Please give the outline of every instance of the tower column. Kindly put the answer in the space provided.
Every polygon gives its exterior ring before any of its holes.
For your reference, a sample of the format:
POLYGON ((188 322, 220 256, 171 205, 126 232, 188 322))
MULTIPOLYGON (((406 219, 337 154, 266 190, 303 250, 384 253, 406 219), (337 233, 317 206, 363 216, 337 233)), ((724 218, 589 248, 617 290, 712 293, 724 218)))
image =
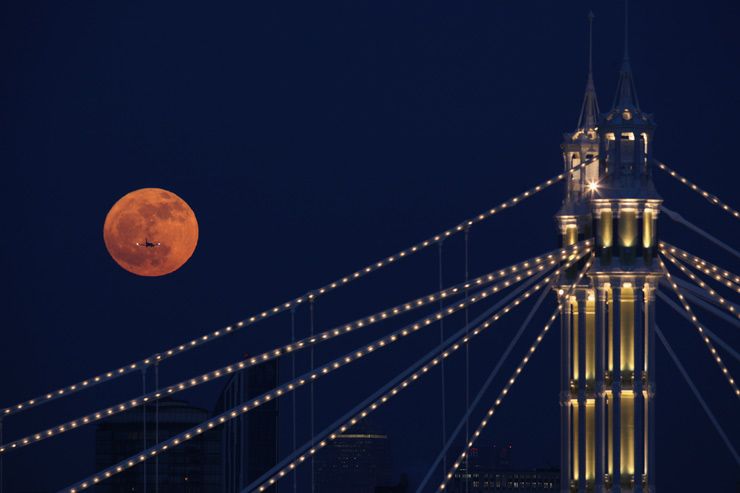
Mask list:
POLYGON ((621 323, 620 310, 621 312, 621 286, 617 285, 612 288, 612 298, 613 300, 611 314, 613 326, 613 333, 611 339, 611 343, 613 363, 611 375, 612 405, 612 420, 611 427, 612 443, 610 444, 612 457, 612 462, 613 466, 611 480, 613 493, 621 493, 621 467, 620 463, 621 447, 621 429, 620 425, 621 403, 621 386, 620 353, 621 323))
POLYGON ((586 310, 587 292, 585 289, 578 289, 576 295, 578 311, 578 375, 577 388, 578 410, 578 466, 579 470, 578 475, 578 491, 586 491, 586 472, 587 454, 588 450, 587 443, 586 390, 586 385, 587 381, 586 374, 587 344, 586 338, 587 334, 586 310))
POLYGON ((645 295, 646 301, 646 313, 647 321, 646 325, 647 335, 646 339, 648 344, 647 351, 648 356, 647 361, 647 418, 648 422, 647 427, 647 490, 651 493, 655 493, 655 410, 655 327, 656 323, 655 314, 655 286, 647 286, 648 291, 645 295))
POLYGON ((595 493, 602 493, 604 489, 605 442, 604 421, 605 408, 604 404, 605 396, 605 325, 606 289, 602 286, 597 286, 596 293, 595 348, 595 369, 596 373, 595 390, 595 434, 595 493))
POLYGON ((635 384, 634 388, 635 396, 635 493, 643 493, 643 477, 645 473, 645 396, 643 392, 644 388, 645 368, 645 321, 644 316, 646 283, 643 282, 635 291, 635 384))
POLYGON ((571 453, 570 448, 571 438, 570 413, 571 409, 570 402, 571 354, 571 308, 570 304, 562 295, 558 295, 563 306, 561 314, 561 388, 560 397, 561 419, 561 493, 568 493, 570 490, 570 481, 572 477, 571 466, 571 453))
POLYGON ((634 493, 643 493, 644 460, 645 454, 645 403, 643 391, 645 352, 645 322, 643 316, 643 311, 645 307, 645 301, 644 291, 646 282, 636 286, 634 293, 634 325, 635 329, 634 338, 635 363, 634 382, 634 414, 635 418, 634 455, 634 493))

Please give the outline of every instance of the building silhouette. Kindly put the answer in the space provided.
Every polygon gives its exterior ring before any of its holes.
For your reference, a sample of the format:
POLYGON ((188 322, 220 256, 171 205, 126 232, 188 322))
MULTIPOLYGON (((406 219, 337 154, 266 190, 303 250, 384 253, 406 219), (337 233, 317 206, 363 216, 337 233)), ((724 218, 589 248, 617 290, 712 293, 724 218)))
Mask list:
MULTIPOLYGON (((144 491, 145 481, 148 491, 153 491, 156 483, 160 493, 217 493, 221 492, 220 437, 215 430, 198 436, 170 450, 145 464, 139 464, 94 487, 94 491, 100 493, 127 493, 144 491)), ((145 449, 144 436, 144 407, 118 414, 106 419, 98 425, 95 434, 95 470, 102 470, 145 449)), ((169 437, 186 430, 208 419, 209 411, 179 400, 162 399, 157 413, 154 405, 146 406, 146 444, 150 446, 169 437)))
POLYGON ((470 449, 469 460, 468 464, 463 463, 446 487, 446 491, 462 493, 483 493, 487 492, 504 493, 523 493, 547 491, 558 491, 560 487, 560 473, 558 469, 521 469, 513 467, 512 462, 513 448, 511 444, 500 445, 490 442, 481 442, 479 445, 470 449))
POLYGON ((484 466, 472 468, 472 466, 468 485, 465 484, 466 474, 464 470, 458 470, 444 490, 455 493, 506 493, 555 492, 560 490, 560 472, 556 469, 501 469, 493 467, 484 466))
POLYGON ((361 423, 339 436, 317 454, 315 461, 315 493, 375 493, 377 487, 381 492, 385 488, 394 487, 392 479, 392 465, 390 443, 388 436, 374 430, 366 423, 361 423))
POLYGON ((511 444, 498 445, 492 442, 481 442, 480 444, 470 449, 469 456, 469 462, 471 466, 491 467, 500 468, 506 468, 511 467, 511 459, 513 448, 511 444))
MULTIPOLYGON (((277 463, 278 453, 278 399, 273 399, 225 423, 221 432, 222 482, 222 493, 240 493, 242 489, 261 476, 277 463)), ((218 414, 275 388, 278 383, 278 360, 274 359, 239 371, 230 376, 219 397, 215 413, 218 414)), ((274 487, 265 491, 275 491, 274 487)))

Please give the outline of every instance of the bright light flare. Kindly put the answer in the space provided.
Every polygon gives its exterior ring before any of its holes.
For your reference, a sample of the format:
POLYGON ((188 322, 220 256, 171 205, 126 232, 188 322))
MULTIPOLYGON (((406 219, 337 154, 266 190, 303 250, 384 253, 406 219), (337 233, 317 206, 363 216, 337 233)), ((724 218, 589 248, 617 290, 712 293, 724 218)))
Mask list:
POLYGON ((599 187, 598 188, 598 183, 594 181, 592 181, 588 183, 588 189, 593 193, 597 192, 599 187))

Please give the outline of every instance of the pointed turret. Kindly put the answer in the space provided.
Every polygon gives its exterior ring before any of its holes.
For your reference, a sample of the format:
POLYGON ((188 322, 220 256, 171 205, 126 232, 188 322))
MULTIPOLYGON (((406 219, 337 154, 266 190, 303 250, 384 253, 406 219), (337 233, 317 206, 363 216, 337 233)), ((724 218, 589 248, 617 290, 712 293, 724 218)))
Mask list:
POLYGON ((588 18, 589 22, 589 38, 588 61, 588 73, 586 87, 580 115, 578 123, 577 130, 595 129, 598 119, 599 109, 593 77, 593 22, 594 16, 593 12, 589 12, 588 18))
POLYGON ((629 19, 628 2, 625 2, 624 37, 624 51, 622 65, 620 70, 619 79, 613 105, 613 108, 627 108, 639 110, 639 104, 629 57, 629 19))
POLYGON ((651 115, 641 110, 638 100, 629 56, 628 13, 628 4, 625 0, 624 39, 624 52, 613 108, 601 118, 598 127, 600 139, 600 176, 604 177, 603 189, 600 198, 607 199, 626 198, 655 200, 659 199, 651 178, 652 142, 655 125, 651 115))
POLYGON ((588 16, 588 71, 586 87, 577 127, 574 132, 564 134, 562 147, 565 170, 567 174, 566 195, 557 217, 561 225, 563 236, 563 244, 571 244, 578 239, 590 235, 591 216, 588 202, 593 194, 592 186, 598 182, 598 162, 599 140, 597 129, 599 110, 593 75, 593 24, 594 16, 591 11, 588 16))

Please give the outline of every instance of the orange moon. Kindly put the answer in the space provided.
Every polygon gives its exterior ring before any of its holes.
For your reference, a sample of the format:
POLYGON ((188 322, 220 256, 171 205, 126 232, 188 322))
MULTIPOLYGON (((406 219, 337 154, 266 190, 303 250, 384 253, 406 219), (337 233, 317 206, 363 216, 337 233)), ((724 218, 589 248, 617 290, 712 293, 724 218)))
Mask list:
POLYGON ((174 272, 187 262, 195 250, 198 239, 198 224, 194 213, 187 203, 174 193, 158 188, 143 188, 129 193, 116 202, 106 216, 104 227, 104 242, 111 257, 124 269, 137 275, 150 277, 161 276, 174 272))

